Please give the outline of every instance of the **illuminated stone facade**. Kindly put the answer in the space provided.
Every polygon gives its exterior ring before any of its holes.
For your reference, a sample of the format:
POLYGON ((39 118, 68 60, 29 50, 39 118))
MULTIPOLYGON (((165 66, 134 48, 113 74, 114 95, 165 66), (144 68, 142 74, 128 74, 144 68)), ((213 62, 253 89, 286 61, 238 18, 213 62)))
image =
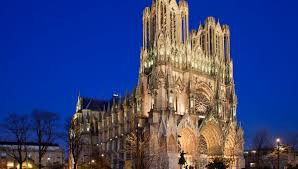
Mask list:
POLYGON ((135 131, 137 127, 141 127, 150 133, 150 145, 147 149, 149 153, 164 144, 166 150, 160 153, 161 159, 150 166, 150 168, 167 168, 174 169, 179 168, 178 161, 180 152, 184 151, 187 165, 197 168, 203 168, 209 161, 216 157, 233 159, 230 168, 239 168, 244 167, 243 154, 243 129, 237 124, 236 115, 237 100, 233 76, 233 62, 230 55, 230 33, 229 26, 222 25, 212 17, 208 17, 204 23, 196 30, 189 32, 189 18, 188 3, 184 0, 180 0, 178 4, 175 0, 153 0, 151 7, 145 8, 143 15, 143 45, 141 49, 138 85, 132 93, 109 102, 92 100, 79 97, 76 114, 73 118, 85 125, 86 132, 92 132, 93 146, 99 146, 111 157, 112 168, 122 168, 128 157, 126 153, 120 153, 125 143, 126 134, 135 131))

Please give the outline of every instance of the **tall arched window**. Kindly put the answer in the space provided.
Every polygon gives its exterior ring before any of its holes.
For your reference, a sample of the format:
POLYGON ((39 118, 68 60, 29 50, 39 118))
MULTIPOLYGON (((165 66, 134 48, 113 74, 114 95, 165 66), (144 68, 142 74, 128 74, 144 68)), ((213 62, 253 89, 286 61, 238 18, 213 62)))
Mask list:
POLYGON ((182 16, 182 42, 185 42, 185 16, 182 16))
POLYGON ((224 56, 227 57, 227 52, 228 54, 227 47, 228 49, 227 42, 228 40, 226 34, 224 37, 224 56))
POLYGON ((164 12, 163 7, 163 2, 161 2, 160 9, 161 14, 160 19, 160 24, 162 28, 163 26, 164 12))
POLYGON ((174 13, 170 12, 170 33, 171 43, 173 43, 173 14, 174 13))
POLYGON ((164 5, 164 26, 168 25, 167 24, 167 14, 166 5, 164 5))
POLYGON ((213 31, 211 27, 209 30, 209 43, 210 51, 210 55, 213 55, 213 31))
POLYGON ((147 36, 146 41, 146 47, 148 50, 149 47, 149 45, 150 41, 149 43, 150 38, 150 34, 149 29, 150 31, 149 27, 150 29, 149 20, 148 18, 146 25, 146 30, 147 28, 146 33, 146 38, 147 36))
POLYGON ((174 26, 173 30, 174 28, 173 32, 174 36, 174 41, 176 45, 176 16, 174 12, 173 17, 173 26, 174 26))

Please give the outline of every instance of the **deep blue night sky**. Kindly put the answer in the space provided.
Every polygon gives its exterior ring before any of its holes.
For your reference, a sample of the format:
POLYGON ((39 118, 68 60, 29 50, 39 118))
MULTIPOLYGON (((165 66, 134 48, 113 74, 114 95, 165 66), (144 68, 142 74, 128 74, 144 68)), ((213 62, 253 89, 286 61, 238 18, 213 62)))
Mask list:
MULTIPOLYGON (((65 117, 74 112, 78 91, 85 96, 100 98, 109 98, 114 92, 125 93, 126 88, 130 90, 136 85, 139 62, 139 55, 142 39, 142 11, 146 5, 151 4, 150 0, 125 1, 121 0, 91 0, 87 1, 67 0, 53 0, 49 1, 31 0, 9 0, 0 2, 0 112, 0 118, 8 112, 28 113, 35 108, 40 108, 60 113, 65 117)), ((225 0, 188 0, 190 9, 190 27, 195 28, 209 16, 215 16, 222 23, 230 24, 231 30, 231 50, 234 61, 235 80, 238 98, 238 118, 245 130, 247 140, 251 139, 252 133, 259 128, 268 128, 276 135, 298 130, 298 113, 297 109, 298 83, 297 53, 298 45, 298 0, 251 0, 247 1, 225 0)))

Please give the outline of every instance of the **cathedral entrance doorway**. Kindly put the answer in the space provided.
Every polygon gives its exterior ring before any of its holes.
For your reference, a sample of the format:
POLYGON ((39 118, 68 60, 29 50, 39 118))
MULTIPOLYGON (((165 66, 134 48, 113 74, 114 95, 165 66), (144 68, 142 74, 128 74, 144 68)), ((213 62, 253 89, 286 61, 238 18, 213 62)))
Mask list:
POLYGON ((197 162, 198 162, 198 168, 205 168, 206 165, 215 158, 217 157, 221 157, 223 153, 222 150, 222 145, 223 139, 221 130, 217 124, 209 122, 210 123, 207 123, 201 128, 200 133, 198 145, 199 158, 197 162))
POLYGON ((194 131, 192 129, 188 128, 183 128, 180 133, 180 137, 181 151, 180 149, 181 153, 183 151, 185 154, 186 165, 191 166, 195 166, 195 163, 197 155, 197 149, 198 145, 197 138, 194 131))

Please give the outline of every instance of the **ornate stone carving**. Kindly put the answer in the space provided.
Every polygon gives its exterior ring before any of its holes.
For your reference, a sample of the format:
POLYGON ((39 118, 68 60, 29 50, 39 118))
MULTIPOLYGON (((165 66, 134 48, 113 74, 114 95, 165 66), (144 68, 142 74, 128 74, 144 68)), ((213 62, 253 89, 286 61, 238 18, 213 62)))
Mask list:
POLYGON ((197 94, 194 98, 195 108, 196 113, 204 115, 206 115, 207 112, 210 108, 210 102, 208 98, 204 95, 200 93, 201 94, 197 94))

